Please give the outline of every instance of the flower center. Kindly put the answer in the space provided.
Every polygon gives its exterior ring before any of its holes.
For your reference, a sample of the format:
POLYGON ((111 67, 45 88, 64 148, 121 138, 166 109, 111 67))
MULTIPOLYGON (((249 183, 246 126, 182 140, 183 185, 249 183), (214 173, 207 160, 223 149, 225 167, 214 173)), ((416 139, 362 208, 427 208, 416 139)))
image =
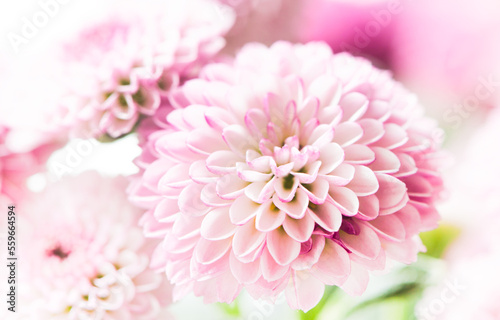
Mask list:
POLYGON ((67 251, 59 244, 52 249, 47 252, 48 256, 51 257, 56 257, 60 259, 61 260, 63 260, 67 258, 71 252, 72 251, 67 251))

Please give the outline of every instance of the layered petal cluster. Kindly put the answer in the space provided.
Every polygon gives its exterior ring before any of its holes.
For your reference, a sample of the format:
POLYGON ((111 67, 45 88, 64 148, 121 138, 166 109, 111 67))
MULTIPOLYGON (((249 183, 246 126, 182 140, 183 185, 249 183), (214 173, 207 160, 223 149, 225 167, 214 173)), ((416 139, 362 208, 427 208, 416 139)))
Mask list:
POLYGON ((20 228, 18 255, 23 258, 20 273, 24 280, 20 299, 27 304, 20 312, 32 319, 147 319, 170 318, 164 308, 171 298, 171 287, 163 276, 149 268, 150 256, 158 241, 145 239, 137 223, 141 212, 127 201, 125 190, 127 179, 119 177, 111 179, 102 177, 95 173, 89 172, 76 177, 68 178, 50 185, 41 193, 33 195, 18 205, 17 209, 20 228))
POLYGON ((170 90, 185 79, 197 74, 200 65, 217 53, 224 45, 223 35, 232 25, 234 18, 229 8, 224 11, 226 15, 220 15, 220 8, 208 0, 192 0, 188 1, 161 1, 124 6, 116 11, 112 11, 99 23, 94 23, 65 45, 63 52, 64 67, 63 80, 72 79, 68 85, 73 98, 66 103, 66 118, 78 120, 74 135, 99 137, 105 134, 113 138, 129 133, 141 118, 153 115, 160 104, 162 97, 167 96, 170 90), (196 6, 197 10, 191 10, 192 6, 196 6))
POLYGON ((422 117, 422 111, 415 98, 385 72, 375 69, 368 61, 345 54, 333 54, 325 43, 310 43, 302 46, 279 41, 269 48, 259 44, 250 44, 244 47, 231 64, 209 64, 201 72, 200 79, 191 80, 177 90, 172 102, 176 106, 184 106, 165 115, 168 126, 150 134, 140 163, 146 167, 140 183, 131 188, 131 200, 150 208, 141 220, 147 235, 165 239, 152 256, 154 266, 165 269, 168 278, 176 285, 175 294, 179 296, 190 291, 210 302, 231 302, 244 286, 255 298, 274 298, 284 290, 291 307, 304 310, 314 307, 322 297, 325 285, 336 285, 353 294, 362 294, 367 284, 370 270, 384 270, 388 258, 411 264, 423 247, 417 235, 420 231, 434 228, 439 218, 433 203, 442 183, 436 168, 438 161, 434 136, 438 130, 431 121, 422 117))

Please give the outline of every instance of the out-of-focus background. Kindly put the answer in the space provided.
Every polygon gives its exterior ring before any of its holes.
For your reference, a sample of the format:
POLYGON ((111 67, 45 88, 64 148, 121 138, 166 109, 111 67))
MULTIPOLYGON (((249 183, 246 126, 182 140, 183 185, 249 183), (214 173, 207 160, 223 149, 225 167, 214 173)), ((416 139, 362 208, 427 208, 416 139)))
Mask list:
MULTIPOLYGON (((387 69, 417 95, 429 115, 438 122, 445 132, 441 138, 449 160, 444 172, 447 189, 439 206, 443 218, 439 228, 422 236, 428 250, 413 267, 397 265, 394 273, 373 277, 366 294, 361 298, 352 298, 340 293, 325 308, 320 319, 440 319, 457 311, 455 319, 464 319, 466 312, 458 312, 470 295, 499 292, 488 287, 488 281, 500 279, 497 272, 483 277, 487 265, 500 267, 494 234, 498 233, 500 208, 498 183, 500 176, 500 3, 496 0, 394 0, 352 1, 328 0, 226 0, 221 2, 234 8, 238 16, 236 24, 226 37, 227 43, 224 53, 230 55, 247 42, 257 41, 269 44, 278 40, 287 40, 295 42, 326 41, 335 52, 345 51, 368 58, 379 68, 387 69)), ((26 0, 22 1, 3 1, 0 6, 0 123, 14 124, 23 130, 10 144, 21 151, 37 138, 35 129, 50 126, 46 116, 57 109, 60 89, 53 76, 57 63, 55 52, 60 43, 72 38, 78 30, 114 10, 121 1, 103 0, 26 0)), ((107 175, 132 174, 138 171, 132 161, 140 152, 135 135, 130 135, 114 143, 104 143, 93 140, 74 139, 52 155, 48 162, 49 175, 36 174, 27 181, 33 191, 41 190, 48 181, 94 169, 107 175)), ((201 299, 191 297, 171 307, 171 311, 180 319, 290 319, 301 315, 290 310, 283 299, 274 305, 254 301, 246 293, 236 301, 238 306, 204 305, 201 299)), ((500 319, 500 314, 492 310, 486 319, 500 319)))

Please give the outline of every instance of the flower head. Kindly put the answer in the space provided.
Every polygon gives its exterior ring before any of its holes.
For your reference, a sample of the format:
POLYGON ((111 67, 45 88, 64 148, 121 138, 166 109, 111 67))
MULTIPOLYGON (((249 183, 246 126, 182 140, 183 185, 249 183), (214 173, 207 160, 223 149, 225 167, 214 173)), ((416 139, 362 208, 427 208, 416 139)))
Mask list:
POLYGON ((144 239, 141 229, 136 226, 139 215, 138 209, 128 203, 124 192, 127 180, 123 178, 110 179, 101 177, 95 173, 85 173, 77 177, 68 178, 49 186, 46 190, 39 194, 35 194, 19 205, 18 212, 22 212, 21 219, 19 254, 25 261, 22 266, 21 274, 29 285, 21 295, 31 306, 22 311, 48 319, 60 318, 83 319, 155 319, 166 311, 162 307, 170 301, 170 287, 162 276, 149 268, 149 258, 157 242, 144 239))
POLYGON ((243 48, 232 64, 211 64, 204 68, 199 79, 188 81, 172 99, 173 104, 186 107, 170 112, 166 118, 170 126, 150 134, 145 153, 148 157, 141 184, 132 189, 132 199, 151 208, 141 220, 148 235, 166 238, 155 252, 153 265, 166 269, 167 276, 176 286, 179 295, 190 290, 209 301, 231 302, 244 286, 255 298, 274 298, 284 290, 290 307, 309 310, 321 299, 325 285, 338 285, 350 293, 362 294, 368 281, 368 271, 384 269, 387 257, 410 264, 422 248, 418 235, 420 231, 435 227, 438 217, 433 202, 442 180, 436 170, 436 142, 432 135, 436 128, 421 115, 421 110, 413 96, 392 79, 388 73, 374 68, 365 60, 345 54, 334 55, 324 43, 300 45, 278 42, 269 48, 258 44, 250 44, 243 48))
POLYGON ((162 98, 181 81, 197 74, 200 65, 220 50, 224 44, 222 36, 230 27, 233 21, 231 15, 219 16, 216 6, 209 0, 193 0, 189 1, 164 3, 160 2, 143 3, 139 6, 125 6, 116 12, 112 11, 106 19, 81 32, 76 38, 66 44, 63 51, 64 71, 63 80, 76 79, 69 84, 70 92, 79 98, 75 101, 67 102, 67 118, 76 118, 78 124, 75 129, 76 135, 99 136, 106 134, 114 138, 129 133, 142 117, 153 115, 160 104, 162 98), (188 3, 197 5, 197 10, 190 10, 188 3))

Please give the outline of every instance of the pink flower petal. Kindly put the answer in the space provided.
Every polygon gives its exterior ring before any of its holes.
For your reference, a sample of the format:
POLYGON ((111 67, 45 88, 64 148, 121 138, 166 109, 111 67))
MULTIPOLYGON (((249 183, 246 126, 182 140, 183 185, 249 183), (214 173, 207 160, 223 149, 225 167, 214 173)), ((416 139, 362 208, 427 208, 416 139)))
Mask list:
POLYGON ((304 191, 308 196, 310 201, 315 204, 320 204, 324 203, 328 195, 329 188, 329 184, 326 179, 318 178, 313 183, 306 185, 299 185, 300 189, 304 191))
POLYGON ((390 241, 382 239, 383 243, 387 256, 394 260, 407 264, 410 264, 416 262, 419 252, 425 252, 425 247, 422 243, 420 237, 413 237, 402 242, 397 243, 390 241))
POLYGON ((335 242, 327 238, 324 248, 318 261, 313 267, 312 270, 314 276, 323 282, 328 285, 341 285, 350 273, 350 269, 351 265, 349 255, 344 248, 335 242))
MULTIPOLYGON (((275 166, 276 164, 274 160, 271 156, 261 156, 254 159, 253 159, 249 162, 247 161, 250 168, 259 172, 266 173, 271 173, 271 166, 273 165, 275 166)), ((247 156, 248 158, 249 154, 247 151, 247 156)))
POLYGON ((344 291, 350 295, 355 296, 359 296, 364 293, 367 287, 369 280, 369 274, 366 269, 355 262, 351 262, 351 271, 349 276, 345 282, 340 286, 344 291))
POLYGON ((262 204, 257 212, 256 223, 256 229, 262 232, 268 232, 273 230, 281 226, 286 217, 286 213, 278 208, 270 201, 267 203, 262 204))
POLYGON ((276 194, 282 202, 290 202, 294 197, 296 193, 296 191, 300 183, 298 178, 291 176, 291 178, 292 182, 291 187, 288 185, 290 178, 281 178, 275 179, 274 188, 276 192, 276 194))
POLYGON ((242 195, 234 200, 229 209, 228 215, 232 224, 237 225, 243 225, 247 223, 247 222, 255 217, 260 209, 261 205, 252 201, 244 195, 242 195))
POLYGON ((323 251, 325 244, 325 237, 321 235, 312 235, 311 240, 312 246, 310 250, 306 253, 302 253, 293 261, 292 266, 293 270, 306 270, 311 269, 313 265, 317 263, 323 251))
POLYGON ((321 161, 321 167, 318 172, 320 174, 329 174, 343 162, 344 158, 344 152, 342 148, 338 144, 334 143, 328 143, 320 148, 320 156, 319 160, 321 161))
POLYGON ((391 240, 399 242, 403 241, 406 237, 405 227, 395 214, 390 214, 392 215, 380 216, 375 219, 368 222, 367 224, 373 227, 373 229, 383 236, 391 240))
POLYGON ((422 176, 414 174, 414 175, 408 176, 400 179, 405 183, 408 190, 408 195, 411 197, 431 197, 433 193, 434 189, 430 182, 422 176))
POLYGON ((231 221, 229 217, 229 207, 220 207, 212 210, 206 214, 201 225, 200 232, 201 236, 208 240, 221 240, 226 239, 232 236, 236 231, 237 227, 231 221))
POLYGON ((383 122, 387 120, 391 115, 391 107, 389 103, 385 101, 381 100, 370 101, 369 107, 364 115, 364 119, 375 119, 379 122, 383 122))
POLYGON ((308 96, 312 96, 318 98, 321 104, 320 107, 325 107, 337 103, 341 95, 341 86, 338 80, 334 77, 327 75, 323 75, 316 78, 311 84, 308 88, 307 92, 308 96))
POLYGON ((354 192, 348 188, 342 187, 332 187, 329 192, 329 194, 334 203, 340 210, 343 215, 350 216, 355 216, 358 212, 359 206, 359 202, 358 198, 354 192))
POLYGON ((375 154, 375 159, 368 167, 372 170, 379 173, 394 173, 399 171, 401 164, 397 156, 392 152, 387 149, 378 147, 372 147, 372 149, 375 154))
POLYGON ((275 177, 267 182, 254 182, 249 185, 245 189, 245 195, 253 201, 259 203, 263 203, 269 200, 273 195, 275 191, 274 189, 275 177))
POLYGON ((319 108, 319 104, 320 102, 318 98, 314 97, 308 97, 304 102, 301 109, 299 110, 298 114, 299 120, 300 118, 301 123, 305 124, 309 119, 316 118, 318 113, 319 108))
POLYGON ((373 143, 379 140, 385 134, 383 123, 379 121, 372 119, 368 119, 364 118, 356 122, 363 128, 363 135, 358 141, 359 144, 366 145, 373 143))
POLYGON ((388 149, 393 149, 403 145, 408 141, 408 136, 406 131, 398 125, 390 123, 386 123, 384 127, 385 133, 383 137, 372 145, 388 149))
POLYGON ((266 238, 266 233, 259 232, 255 227, 255 221, 251 220, 244 225, 239 227, 238 228, 233 238, 232 245, 233 251, 237 258, 243 257, 249 254, 256 249, 263 243, 266 238))
POLYGON ((179 213, 179 208, 177 202, 177 200, 173 199, 162 199, 158 204, 154 210, 154 217, 160 222, 172 222, 176 219, 176 214, 179 213))
POLYGON ((212 107, 206 109, 204 115, 205 115, 205 119, 208 125, 212 128, 220 132, 222 132, 225 127, 227 127, 231 124, 235 123, 236 121, 233 115, 228 111, 222 108, 218 107, 212 107))
POLYGON ((203 186, 195 183, 191 183, 191 184, 184 188, 180 194, 179 193, 178 204, 179 208, 182 214, 189 216, 201 216, 207 213, 210 208, 203 203, 200 196, 203 186))
POLYGON ((353 179, 345 186, 354 192, 358 196, 365 196, 373 194, 379 189, 379 184, 376 176, 371 169, 365 166, 359 165, 354 165, 355 171, 353 179))
POLYGON ((202 183, 204 184, 216 181, 216 175, 209 171, 206 166, 206 162, 204 160, 200 160, 195 162, 194 162, 190 165, 189 170, 189 177, 194 181, 198 183, 202 183))
POLYGON ((260 264, 260 260, 256 260, 253 262, 248 263, 244 263, 238 260, 232 251, 230 256, 229 261, 230 268, 232 273, 239 283, 244 284, 248 284, 253 283, 257 281, 261 275, 260 264))
POLYGON ((216 190, 216 182, 212 182, 204 186, 201 192, 201 193, 200 197, 202 202, 206 205, 210 207, 217 207, 226 206, 231 204, 231 200, 226 200, 219 197, 216 190))
POLYGON ((376 258, 381 250, 381 246, 379 238, 377 234, 370 228, 362 223, 357 223, 357 227, 359 228, 359 234, 349 234, 343 231, 339 231, 339 235, 342 242, 349 250, 363 258, 372 260, 376 258))
POLYGON ((309 214, 315 222, 325 230, 330 232, 334 232, 338 231, 341 225, 342 221, 342 215, 339 209, 333 204, 328 201, 320 205, 313 205, 308 211, 309 214))
POLYGON ((186 164, 177 164, 179 165, 172 166, 163 176, 160 180, 158 185, 162 188, 162 187, 177 188, 183 188, 187 186, 191 181, 189 174, 189 166, 186 164))
POLYGON ((422 202, 414 201, 410 200, 409 203, 417 209, 420 214, 421 224, 421 231, 428 231, 433 229, 438 226, 438 221, 440 220, 440 216, 435 207, 429 205, 422 202))
POLYGON ((346 185, 351 181, 354 176, 355 171, 354 166, 348 164, 342 163, 328 175, 323 175, 321 176, 322 178, 327 180, 331 185, 341 187, 346 185))
POLYGON ((216 174, 221 174, 233 172, 236 170, 236 166, 237 162, 242 160, 242 158, 231 151, 225 150, 221 150, 213 153, 209 155, 209 156, 206 160, 206 164, 207 168, 211 173, 216 174))
POLYGON ((402 201, 404 201, 407 196, 407 190, 406 186, 403 182, 398 179, 386 174, 377 174, 377 178, 379 183, 379 188, 376 194, 379 200, 380 208, 383 209, 388 209, 393 208, 397 206, 399 207, 402 201))
POLYGON ((216 191, 219 196, 223 199, 231 200, 235 199, 244 193, 247 188, 248 183, 242 180, 235 174, 228 174, 218 179, 216 186, 216 191))
POLYGON ((269 181, 272 177, 273 175, 270 173, 263 173, 250 169, 246 163, 240 162, 238 162, 236 168, 237 166, 237 173, 239 178, 245 181, 250 182, 265 182, 269 181))
POLYGON ((247 149, 257 149, 258 145, 246 129, 239 125, 233 125, 226 127, 223 131, 222 136, 228 147, 234 152, 240 156, 244 157, 247 149))
POLYGON ((203 217, 188 217, 181 214, 178 218, 174 223, 172 227, 172 236, 176 236, 176 240, 181 240, 191 238, 199 235, 199 229, 203 220, 203 217))
POLYGON ((283 227, 287 234, 293 239, 299 242, 304 242, 308 240, 311 236, 314 229, 315 224, 313 219, 307 214, 301 219, 294 219, 288 216, 286 218, 283 223, 283 227))
POLYGON ((274 175, 278 177, 284 177, 288 175, 290 173, 294 166, 294 165, 293 161, 292 163, 289 163, 278 166, 277 167, 273 166, 271 167, 274 175))
POLYGON ((188 137, 188 133, 184 132, 175 132, 164 136, 158 139, 155 144, 155 149, 161 154, 172 159, 178 160, 182 162, 189 162, 194 160, 198 160, 203 158, 203 156, 190 150, 186 145, 186 141, 188 137))
POLYGON ((324 283, 307 273, 298 271, 300 272, 293 272, 290 283, 288 285, 285 291, 286 296, 289 306, 294 309, 299 309, 305 312, 307 312, 319 303, 324 293, 324 283))
POLYGON ((355 144, 344 147, 345 155, 345 162, 351 164, 361 164, 366 165, 372 163, 375 159, 375 153, 369 147, 359 144, 355 144))
POLYGON ((323 124, 320 124, 320 125, 316 127, 308 137, 307 145, 309 145, 320 148, 320 147, 331 142, 334 136, 334 130, 331 126, 323 124))
POLYGON ((415 161, 412 156, 402 153, 398 153, 397 156, 401 165, 398 172, 392 175, 399 178, 411 175, 416 173, 418 169, 417 168, 415 161))
POLYGON ((333 141, 343 147, 356 143, 363 135, 363 131, 362 127, 358 124, 354 122, 343 122, 336 127, 335 130, 333 141))
POLYGON ((288 265, 283 266, 275 262, 277 261, 272 257, 267 248, 263 250, 260 260, 262 271, 263 278, 269 281, 275 281, 284 277, 290 268, 288 265))
POLYGON ((223 150, 228 149, 220 133, 210 128, 199 128, 190 132, 186 140, 186 144, 192 151, 203 154, 208 155, 214 152, 219 150, 223 150))
POLYGON ((406 206, 394 214, 402 222, 405 229, 406 235, 406 240, 412 237, 420 232, 420 228, 421 222, 420 215, 417 209, 411 204, 407 204, 406 206))
POLYGON ((316 161, 310 164, 309 163, 306 167, 302 168, 305 169, 305 172, 292 172, 292 175, 296 177, 302 184, 308 184, 312 183, 316 180, 319 170, 321 166, 321 162, 320 161, 316 161))
POLYGON ((359 206, 358 215, 356 215, 356 217, 362 220, 372 220, 376 218, 379 214, 379 201, 376 195, 368 195, 370 196, 358 197, 359 202, 359 206))
POLYGON ((339 103, 343 111, 343 121, 355 121, 362 117, 365 113, 367 111, 369 102, 367 98, 362 94, 358 92, 352 92, 343 96, 339 103))
POLYGON ((222 240, 217 241, 213 241, 202 238, 200 238, 195 248, 194 254, 196 259, 199 263, 206 264, 210 264, 222 258, 231 247, 231 240, 230 238, 222 240))
POLYGON ((292 201, 288 202, 282 202, 275 194, 273 197, 273 204, 292 218, 299 219, 303 217, 306 211, 307 207, 309 203, 309 199, 306 193, 302 189, 297 189, 295 196, 292 201))
POLYGON ((283 228, 279 228, 267 233, 267 247, 270 253, 277 263, 284 266, 289 264, 300 254, 301 244, 293 239, 287 234, 283 228))
MULTIPOLYGON (((364 267, 368 270, 373 271, 377 271, 384 270, 386 267, 387 258, 385 252, 385 247, 384 250, 380 250, 379 254, 375 259, 371 260, 363 258, 357 255, 351 255, 350 257, 352 262, 356 263, 364 267)), ((383 243, 383 239, 381 239, 382 246, 384 247, 383 243)))

